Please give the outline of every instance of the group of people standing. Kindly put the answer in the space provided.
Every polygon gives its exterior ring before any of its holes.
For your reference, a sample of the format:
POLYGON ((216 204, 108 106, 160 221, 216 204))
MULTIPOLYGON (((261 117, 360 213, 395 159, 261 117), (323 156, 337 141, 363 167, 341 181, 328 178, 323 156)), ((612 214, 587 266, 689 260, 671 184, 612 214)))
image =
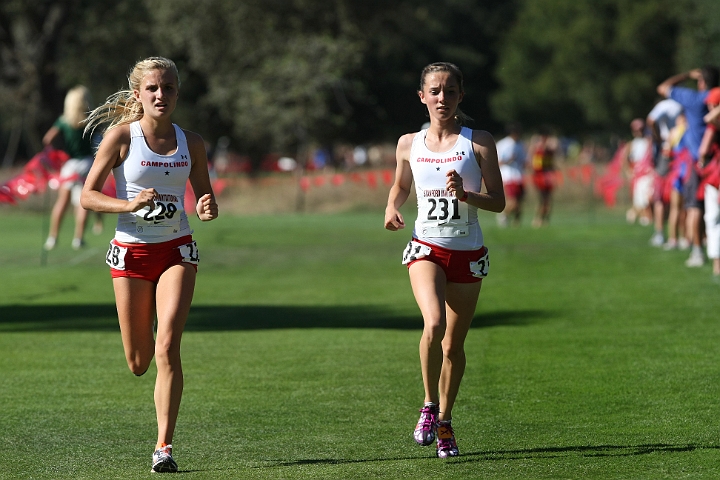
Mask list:
POLYGON ((558 138, 552 135, 549 127, 541 127, 536 135, 532 136, 527 147, 521 139, 522 131, 520 124, 514 123, 506 127, 506 136, 497 142, 497 153, 506 199, 506 208, 497 217, 498 225, 502 227, 509 225, 519 225, 521 221, 523 201, 526 193, 524 180, 526 172, 529 167, 531 174, 532 182, 539 195, 537 207, 532 222, 532 227, 541 227, 549 223, 552 204, 552 194, 556 186, 556 167, 555 162, 559 147, 558 138))
MULTIPOLYGON (((657 86, 658 101, 646 116, 633 119, 630 124, 632 139, 623 145, 620 158, 627 176, 631 181, 631 206, 626 214, 627 222, 653 226, 654 231, 649 244, 667 250, 689 250, 686 267, 701 267, 710 260, 714 276, 720 277, 720 136, 718 132, 720 125, 720 73, 716 67, 707 66, 674 75, 657 86)), ((525 194, 524 177, 529 165, 533 183, 540 195, 533 226, 540 226, 548 222, 550 210, 550 199, 554 184, 554 157, 558 147, 557 141, 543 131, 531 138, 527 150, 523 144, 519 125, 508 125, 506 137, 497 142, 497 153, 508 205, 498 217, 500 226, 520 223, 522 202, 525 194)))
POLYGON ((720 138, 717 133, 720 122, 720 73, 716 67, 708 66, 671 76, 656 87, 660 98, 645 118, 636 118, 631 123, 632 140, 625 145, 624 159, 631 182, 632 196, 632 207, 627 213, 627 221, 632 224, 637 220, 644 225, 653 225, 654 232, 650 240, 651 245, 668 250, 689 250, 689 256, 685 262, 686 267, 701 267, 709 260, 712 264, 713 276, 720 276, 720 212, 718 193, 720 186, 720 138))

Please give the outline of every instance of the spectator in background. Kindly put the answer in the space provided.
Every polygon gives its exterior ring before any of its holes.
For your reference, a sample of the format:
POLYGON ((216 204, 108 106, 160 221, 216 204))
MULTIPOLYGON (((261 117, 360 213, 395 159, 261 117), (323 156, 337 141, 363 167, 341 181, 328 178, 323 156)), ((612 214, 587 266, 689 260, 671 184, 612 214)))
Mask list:
POLYGON ((362 167, 366 165, 368 160, 368 156, 366 148, 361 145, 357 145, 353 150, 353 156, 354 164, 359 167, 362 167))
MULTIPOLYGON (((667 79, 657 87, 657 92, 664 97, 673 99, 682 104, 687 122, 687 128, 685 141, 692 159, 693 165, 698 161, 699 155, 698 151, 705 131, 705 123, 703 118, 708 112, 705 102, 709 89, 718 86, 718 68, 707 66, 701 69, 697 69, 675 75, 667 79), (688 80, 693 80, 697 82, 697 90, 677 85, 688 80)), ((704 265, 704 256, 702 250, 702 239, 701 218, 704 205, 697 199, 697 192, 699 180, 696 168, 690 168, 684 187, 683 195, 687 212, 687 229, 691 235, 692 251, 686 262, 687 267, 698 267, 704 265)))
POLYGON ((555 182, 555 155, 558 145, 557 139, 550 136, 550 130, 546 127, 542 127, 529 150, 531 153, 531 165, 533 172, 533 183, 540 195, 538 206, 532 223, 533 227, 541 227, 549 222, 551 207, 551 198, 555 182))
MULTIPOLYGON (((74 233, 71 245, 76 250, 81 248, 84 244, 84 232, 87 221, 88 212, 80 206, 80 196, 81 190, 93 162, 93 148, 90 135, 83 136, 84 124, 90 109, 91 99, 89 90, 85 86, 79 85, 66 92, 63 114, 55 122, 43 137, 43 144, 47 146, 57 144, 58 148, 66 152, 70 158, 62 167, 60 174, 60 185, 58 189, 58 197, 51 212, 49 233, 44 246, 47 251, 55 248, 61 224, 68 206, 72 203, 75 208, 75 224, 74 233)), ((95 229, 101 231, 102 227, 101 219, 98 215, 95 229)))
POLYGON ((687 124, 684 114, 682 113, 677 116, 675 125, 670 131, 668 137, 668 147, 671 160, 668 173, 663 184, 663 196, 667 196, 669 204, 669 210, 667 226, 668 234, 667 242, 663 246, 664 251, 677 249, 686 250, 690 244, 685 231, 685 213, 683 197, 683 184, 691 164, 687 160, 690 156, 683 142, 687 128, 687 124))
POLYGON ((657 247, 663 246, 665 239, 664 233, 666 212, 669 204, 669 199, 664 198, 664 187, 667 176, 670 170, 671 152, 672 148, 669 139, 671 130, 675 127, 676 119, 682 112, 682 106, 673 99, 664 99, 659 101, 646 117, 646 124, 651 134, 653 142, 654 167, 656 175, 656 179, 653 194, 654 235, 651 237, 650 244, 657 247))
MULTIPOLYGON (((703 197, 705 210, 704 217, 707 242, 706 246, 707 256, 712 261, 713 276, 720 276, 720 207, 718 203, 720 199, 718 191, 720 187, 720 146, 718 142, 718 124, 717 119, 707 115, 708 120, 705 132, 699 150, 699 158, 698 162, 701 181, 699 194, 703 197)), ((716 87, 709 91, 706 101, 708 107, 711 111, 720 104, 720 88, 716 87)))
POLYGON ((314 151, 312 159, 313 164, 313 168, 317 170, 323 170, 327 166, 331 166, 332 162, 331 157, 329 150, 323 148, 319 148, 314 151))
POLYGON ((627 221, 633 224, 637 218, 641 225, 649 225, 652 221, 651 201, 653 192, 655 178, 652 163, 652 145, 651 140, 645 133, 645 123, 643 119, 635 118, 630 125, 633 139, 626 147, 624 159, 626 167, 629 171, 632 179, 632 206, 627 213, 627 221))
POLYGON ((522 201, 525 193, 524 188, 523 173, 525 168, 527 155, 523 144, 520 140, 521 128, 520 124, 511 124, 506 127, 507 136, 497 142, 498 159, 506 200, 506 209, 497 216, 499 226, 506 226, 509 218, 513 225, 520 225, 522 201))

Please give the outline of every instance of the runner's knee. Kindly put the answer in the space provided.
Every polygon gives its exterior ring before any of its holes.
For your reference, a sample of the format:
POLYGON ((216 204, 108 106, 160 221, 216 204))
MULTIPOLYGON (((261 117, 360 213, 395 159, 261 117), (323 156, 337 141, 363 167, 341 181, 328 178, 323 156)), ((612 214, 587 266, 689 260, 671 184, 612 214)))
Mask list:
POLYGON ((445 322, 439 319, 435 321, 426 321, 423 332, 423 336, 431 343, 442 340, 444 336, 446 328, 445 322))
POLYGON ((180 348, 179 341, 171 339, 157 339, 155 347, 155 353, 156 363, 161 364, 171 364, 180 359, 180 348))
POLYGON ((135 359, 128 358, 127 360, 128 366, 132 373, 137 376, 141 376, 145 374, 149 367, 150 361, 142 361, 135 359))
POLYGON ((464 347, 464 343, 445 339, 442 344, 443 350, 443 355, 451 360, 463 358, 465 355, 464 347))

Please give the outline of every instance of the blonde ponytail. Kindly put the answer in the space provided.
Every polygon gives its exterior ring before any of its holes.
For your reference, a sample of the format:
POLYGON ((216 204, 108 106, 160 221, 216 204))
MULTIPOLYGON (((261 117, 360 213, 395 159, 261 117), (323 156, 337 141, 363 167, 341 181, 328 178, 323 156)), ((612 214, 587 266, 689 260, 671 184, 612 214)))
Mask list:
POLYGON ((129 89, 119 91, 109 96, 103 104, 92 111, 88 116, 85 128, 85 133, 92 132, 100 125, 107 124, 106 132, 118 126, 131 123, 141 119, 144 114, 142 103, 136 100, 134 96, 134 90, 140 90, 142 80, 147 73, 154 70, 168 70, 173 72, 177 79, 178 89, 181 85, 177 68, 172 60, 162 57, 150 57, 136 63, 128 76, 129 89))

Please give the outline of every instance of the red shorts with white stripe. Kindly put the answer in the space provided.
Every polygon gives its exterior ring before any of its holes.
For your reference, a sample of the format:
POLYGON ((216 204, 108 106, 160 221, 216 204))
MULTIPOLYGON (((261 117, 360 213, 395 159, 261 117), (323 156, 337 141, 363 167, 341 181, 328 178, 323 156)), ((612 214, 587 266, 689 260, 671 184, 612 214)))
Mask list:
POLYGON ((480 282, 489 272, 489 261, 488 250, 485 246, 477 250, 452 250, 441 247, 413 238, 406 248, 403 261, 409 268, 415 263, 421 261, 430 261, 440 266, 445 273, 447 281, 457 283, 471 283, 480 282))
POLYGON ((196 271, 199 260, 199 256, 196 244, 193 240, 191 234, 174 240, 158 243, 134 244, 121 243, 114 239, 110 242, 110 246, 106 256, 106 262, 111 268, 111 278, 125 277, 142 279, 157 283, 161 275, 172 266, 184 263, 192 264, 196 271))

